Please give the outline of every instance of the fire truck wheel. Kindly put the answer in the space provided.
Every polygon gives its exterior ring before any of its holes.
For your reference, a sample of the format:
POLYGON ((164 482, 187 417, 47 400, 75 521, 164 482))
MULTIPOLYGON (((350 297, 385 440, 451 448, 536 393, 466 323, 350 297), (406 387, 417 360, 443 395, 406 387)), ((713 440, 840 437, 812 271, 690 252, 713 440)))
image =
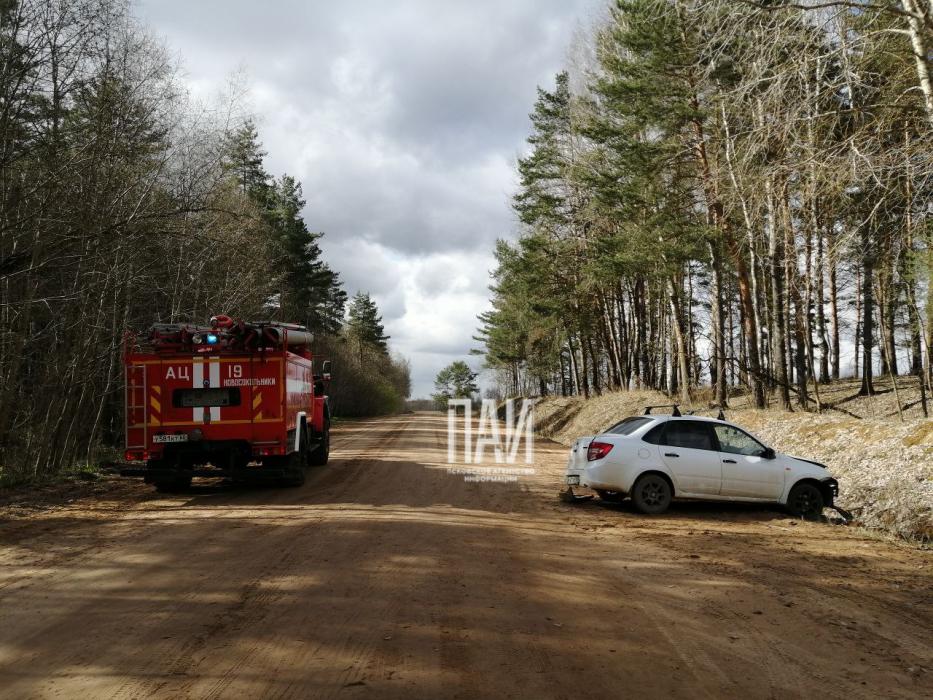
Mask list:
POLYGON ((281 480, 282 485, 288 487, 301 487, 305 482, 305 451, 303 447, 301 451, 291 454, 285 461, 284 469, 285 473, 281 480))
POLYGON ((330 444, 329 431, 329 421, 325 421, 323 434, 319 440, 316 448, 311 453, 309 457, 309 461, 312 466, 323 466, 327 464, 329 456, 329 448, 330 444))
POLYGON ((161 479, 154 481, 155 489, 161 493, 179 493, 187 491, 191 487, 192 477, 189 475, 179 475, 169 479, 161 479))
POLYGON ((174 493, 186 491, 190 487, 192 479, 190 474, 180 473, 175 474, 170 471, 176 469, 180 466, 178 460, 166 460, 149 460, 147 463, 147 468, 156 472, 162 472, 157 476, 147 477, 147 483, 152 483, 158 492, 167 493, 174 493))

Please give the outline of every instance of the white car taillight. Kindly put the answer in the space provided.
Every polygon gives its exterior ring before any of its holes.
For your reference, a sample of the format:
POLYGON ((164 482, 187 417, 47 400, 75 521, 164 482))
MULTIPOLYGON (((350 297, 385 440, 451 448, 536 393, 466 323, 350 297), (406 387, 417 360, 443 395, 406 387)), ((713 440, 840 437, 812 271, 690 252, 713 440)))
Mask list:
POLYGON ((587 461, 593 461, 604 458, 613 448, 612 444, 600 442, 591 442, 587 451, 587 461))

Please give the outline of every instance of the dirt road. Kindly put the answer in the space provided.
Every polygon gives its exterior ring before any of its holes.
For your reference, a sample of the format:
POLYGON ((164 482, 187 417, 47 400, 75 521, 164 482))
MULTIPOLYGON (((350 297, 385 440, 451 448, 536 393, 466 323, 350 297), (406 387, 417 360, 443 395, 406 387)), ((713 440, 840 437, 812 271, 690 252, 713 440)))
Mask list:
POLYGON ((446 423, 440 416, 418 414, 346 425, 337 433, 332 461, 298 490, 237 490, 219 486, 202 486, 183 496, 156 495, 146 486, 114 481, 110 495, 32 511, 6 506, 0 516, 0 697, 384 698, 813 697, 841 698, 920 697, 933 686, 933 610, 930 553, 867 539, 845 528, 791 521, 779 512, 685 504, 658 518, 639 517, 625 507, 561 504, 556 498, 565 450, 538 442, 535 474, 513 483, 470 483, 446 469, 446 423))

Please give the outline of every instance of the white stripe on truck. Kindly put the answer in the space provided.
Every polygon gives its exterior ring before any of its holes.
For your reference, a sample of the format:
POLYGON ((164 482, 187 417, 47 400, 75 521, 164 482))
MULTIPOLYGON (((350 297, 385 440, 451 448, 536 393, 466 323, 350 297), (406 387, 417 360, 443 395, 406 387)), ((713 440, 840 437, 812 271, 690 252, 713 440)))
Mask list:
MULTIPOLYGON (((203 363, 197 360, 200 358, 194 358, 192 377, 192 386, 197 389, 202 389, 204 386, 203 382, 204 378, 204 374, 203 363)), ((205 413, 203 407, 194 407, 192 420, 195 422, 203 422, 205 413)))
MULTIPOLYGON (((220 379, 220 363, 219 358, 211 358, 209 365, 209 375, 210 387, 215 388, 220 388, 221 384, 220 379)), ((221 407, 217 406, 210 408, 210 417, 212 422, 221 420, 221 407)))

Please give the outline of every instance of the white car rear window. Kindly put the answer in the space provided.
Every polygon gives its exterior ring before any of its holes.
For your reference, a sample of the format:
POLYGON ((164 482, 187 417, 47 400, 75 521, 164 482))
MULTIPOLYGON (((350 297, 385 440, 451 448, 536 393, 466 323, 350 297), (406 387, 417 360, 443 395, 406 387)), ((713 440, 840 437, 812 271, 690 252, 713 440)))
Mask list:
POLYGON ((630 435, 644 425, 652 421, 650 418, 642 417, 629 417, 609 428, 602 434, 630 435))

